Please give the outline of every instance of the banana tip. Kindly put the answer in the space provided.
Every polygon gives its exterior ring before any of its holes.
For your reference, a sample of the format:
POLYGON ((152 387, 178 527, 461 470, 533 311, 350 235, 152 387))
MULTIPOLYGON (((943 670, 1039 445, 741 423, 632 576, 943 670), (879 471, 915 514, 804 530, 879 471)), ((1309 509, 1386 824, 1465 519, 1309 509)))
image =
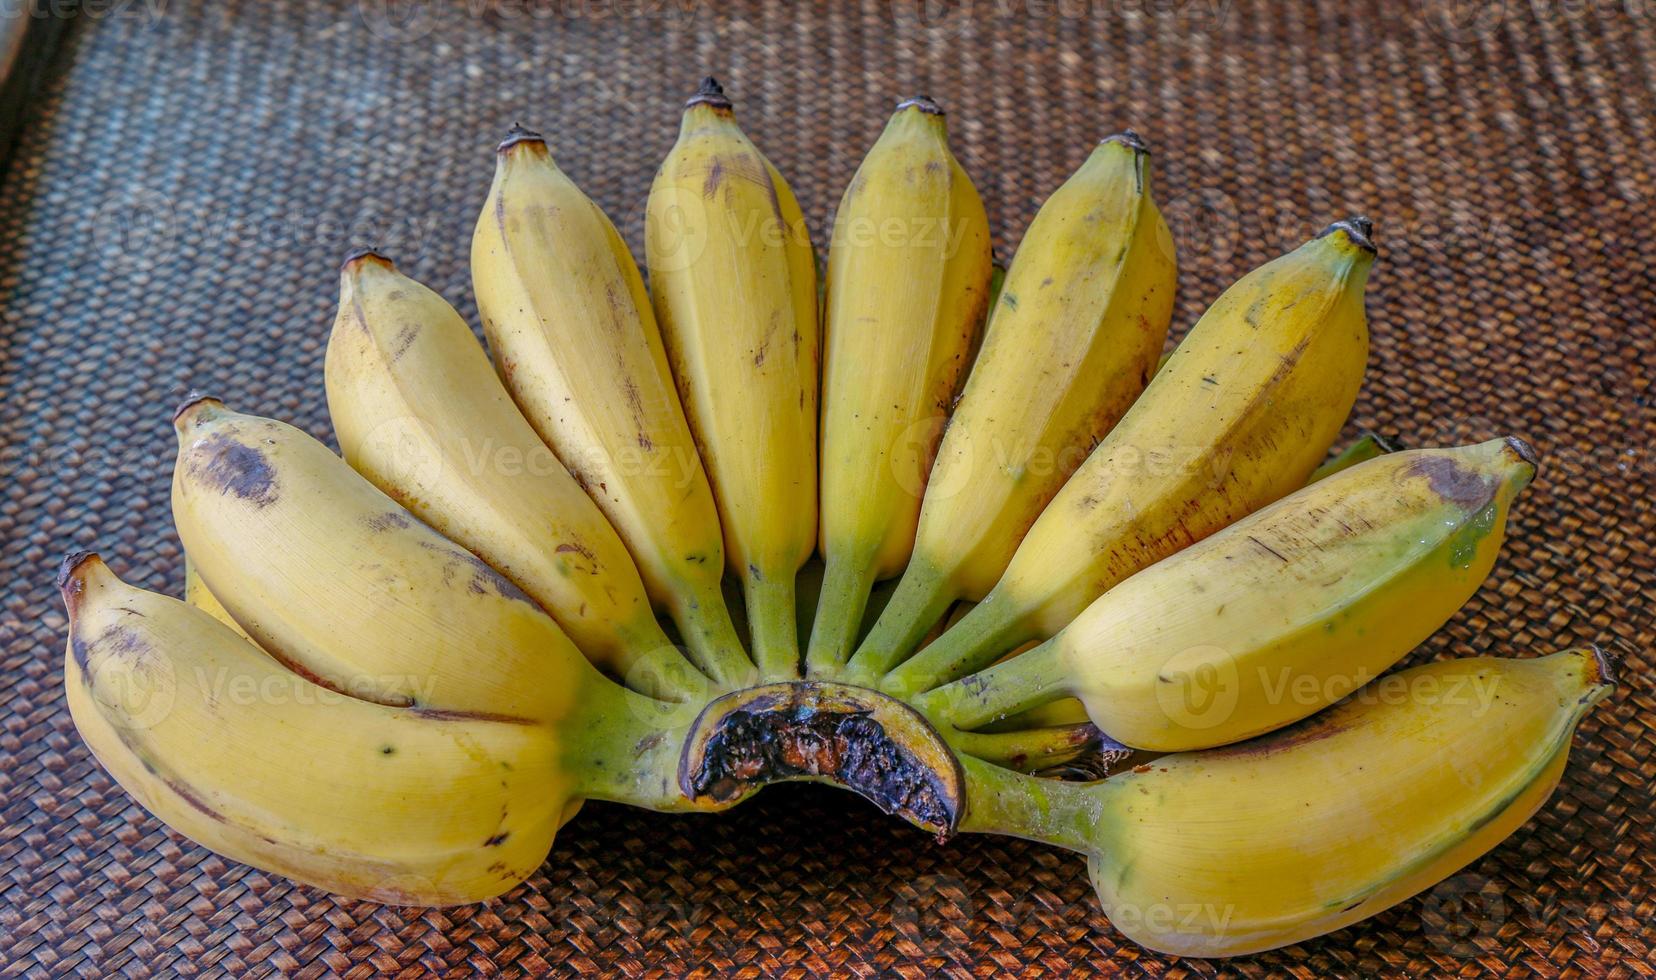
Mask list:
POLYGON ((895 111, 900 112, 906 109, 913 108, 923 113, 940 116, 946 115, 939 104, 928 96, 918 95, 899 102, 895 111))
POLYGON ((373 247, 359 248, 349 253, 341 263, 340 269, 343 273, 358 267, 365 262, 371 260, 389 268, 394 268, 393 261, 373 247))
POLYGON ((177 406, 172 415, 172 421, 175 426, 179 424, 183 417, 196 407, 207 402, 222 404, 222 400, 212 395, 203 393, 193 388, 177 406))
POLYGON ((80 550, 68 552, 60 562, 56 575, 56 585, 68 609, 73 613, 83 590, 83 578, 77 573, 88 561, 101 560, 95 552, 80 550))
POLYGON ((1593 658, 1598 683, 1608 687, 1615 687, 1618 683, 1618 671, 1620 664, 1620 658, 1604 649, 1597 644, 1590 644, 1588 648, 1593 658))
POLYGON ((1150 152, 1148 145, 1138 133, 1131 129, 1125 129, 1117 133, 1114 133, 1103 138, 1101 144, 1119 143, 1139 153, 1146 154, 1150 152))
POLYGON ((729 109, 733 107, 731 100, 726 96, 724 89, 714 76, 706 76, 702 80, 696 91, 685 103, 686 108, 699 104, 718 109, 729 109))
POLYGON ((520 144, 529 143, 538 143, 544 145, 545 141, 542 135, 525 127, 519 123, 514 122, 504 138, 497 146, 497 152, 505 152, 520 144))
POLYGON ((1529 466, 1533 472, 1532 477, 1540 471, 1540 456, 1529 442, 1516 436, 1507 436, 1504 441, 1508 450, 1529 466))
POLYGON ((1367 216, 1357 215, 1332 223, 1315 237, 1322 238, 1337 232, 1343 232, 1350 241, 1359 248, 1371 254, 1377 254, 1377 249, 1373 241, 1373 223, 1367 216))

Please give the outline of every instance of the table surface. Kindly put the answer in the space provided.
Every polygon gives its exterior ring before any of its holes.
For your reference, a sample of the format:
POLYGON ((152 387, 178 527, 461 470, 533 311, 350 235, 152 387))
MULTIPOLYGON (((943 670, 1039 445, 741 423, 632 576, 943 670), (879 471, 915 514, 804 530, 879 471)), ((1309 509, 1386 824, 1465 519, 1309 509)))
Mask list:
POLYGON ((298 974, 513 971, 1054 974, 1077 968, 1315 976, 1407 972, 1653 974, 1656 700, 1652 692, 1656 306, 1651 237, 1656 178, 1656 9, 1647 3, 1268 4, 1231 0, 710 4, 693 0, 249 2, 118 0, 87 6, 30 116, 0 198, 0 442, 5 475, 0 505, 0 790, 0 974, 164 975, 226 969, 298 974), (561 162, 638 245, 648 180, 674 138, 679 102, 707 70, 725 79, 747 129, 793 184, 820 243, 842 188, 897 97, 924 91, 946 104, 955 148, 983 194, 1003 259, 1043 199, 1105 133, 1131 125, 1153 145, 1156 190, 1181 249, 1177 336, 1228 282, 1341 215, 1370 213, 1383 252, 1368 293, 1374 349, 1350 430, 1375 429, 1419 446, 1522 434, 1545 458, 1540 480, 1519 502, 1502 563, 1481 593, 1417 655, 1534 654, 1594 640, 1627 659, 1624 686, 1582 724, 1562 787, 1532 821, 1489 855, 1419 898, 1323 940, 1227 964, 1171 960, 1134 948, 1108 926, 1075 856, 1013 840, 970 838, 940 846, 846 792, 782 786, 719 818, 672 818, 593 804, 563 833, 542 870, 499 901, 439 913, 347 902, 220 859, 152 820, 97 766, 75 734, 60 694, 65 617, 51 581, 62 552, 94 547, 133 582, 177 593, 183 558, 168 515, 172 404, 191 386, 329 438, 321 369, 339 259, 354 245, 377 243, 475 319, 466 262, 471 224, 490 180, 492 144, 514 120, 546 131, 561 162))

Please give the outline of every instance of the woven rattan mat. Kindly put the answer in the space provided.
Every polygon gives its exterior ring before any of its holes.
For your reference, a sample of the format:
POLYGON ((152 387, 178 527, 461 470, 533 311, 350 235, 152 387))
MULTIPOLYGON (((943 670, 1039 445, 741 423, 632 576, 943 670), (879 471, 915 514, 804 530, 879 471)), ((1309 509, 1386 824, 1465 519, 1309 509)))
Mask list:
POLYGON ((0 442, 6 474, 0 512, 3 659, 0 663, 0 955, 6 975, 142 975, 255 970, 302 975, 489 971, 1058 974, 1077 969, 1366 975, 1381 972, 1653 974, 1656 712, 1653 669, 1656 304, 1650 231, 1656 188, 1656 8, 1640 2, 1265 5, 1226 0, 949 0, 809 9, 781 0, 750 8, 693 0, 557 0, 485 9, 480 0, 283 4, 107 0, 85 10, 31 115, 0 199, 0 442), (1226 965, 1168 961, 1127 944, 1098 912, 1079 858, 1022 842, 968 837, 942 847, 842 791, 780 787, 719 818, 669 818, 594 804, 564 832, 541 872, 489 905, 429 913, 349 903, 227 862, 163 829, 103 774, 76 737, 60 695, 64 615, 50 580, 67 548, 97 547, 133 582, 177 592, 182 558, 168 515, 169 407, 191 385, 327 435, 321 371, 339 258, 354 244, 377 243, 472 315, 466 264, 470 227, 490 177, 492 143, 514 119, 547 131, 563 164, 638 243, 647 182, 675 133, 678 102, 706 69, 726 78, 749 130, 791 180, 818 234, 896 96, 926 91, 948 106, 955 146, 985 197, 1003 258, 1041 201, 1102 134, 1131 124, 1153 144, 1158 194, 1181 246, 1180 333, 1229 280, 1349 211, 1374 215, 1383 254, 1369 290, 1374 352, 1354 422, 1420 445, 1522 433, 1544 454, 1543 477, 1518 505, 1512 539, 1491 584, 1420 654, 1533 653, 1594 640, 1629 658, 1624 688, 1584 722, 1562 788, 1536 818, 1497 850, 1424 896, 1321 941, 1226 965))

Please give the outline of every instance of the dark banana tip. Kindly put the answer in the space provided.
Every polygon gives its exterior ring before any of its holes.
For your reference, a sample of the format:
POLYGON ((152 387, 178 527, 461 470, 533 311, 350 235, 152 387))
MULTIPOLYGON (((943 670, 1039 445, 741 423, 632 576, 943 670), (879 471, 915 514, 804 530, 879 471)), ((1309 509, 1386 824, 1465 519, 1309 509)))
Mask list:
POLYGON ((539 143, 544 145, 545 141, 542 135, 523 126, 519 123, 514 123, 497 147, 497 152, 504 152, 520 144, 527 143, 539 143))
POLYGON ((1616 686, 1619 682, 1620 657, 1604 649, 1595 643, 1588 646, 1593 657, 1599 682, 1612 687, 1616 686))
POLYGON ((206 402, 216 402, 222 404, 222 400, 215 396, 192 389, 177 406, 172 415, 172 422, 176 426, 184 415, 197 405, 206 402))
POLYGON ((1318 233, 1317 238, 1325 237, 1337 231, 1343 231, 1352 242, 1360 248, 1372 254, 1377 254, 1377 249, 1373 241, 1373 223, 1368 217, 1359 215, 1334 222, 1318 233))
POLYGON ((1531 467, 1535 474, 1539 474, 1540 468, 1540 457, 1531 444, 1521 438, 1514 436, 1506 436, 1505 441, 1506 447, 1520 459, 1531 467))
POLYGON ((60 562, 56 575, 55 582, 66 608, 71 614, 76 613, 80 598, 84 590, 84 582, 78 573, 83 565, 92 560, 100 560, 96 552, 77 550, 66 554, 60 562))
POLYGON ((376 249, 370 247, 355 250, 349 253, 341 263, 341 271, 347 271, 364 262, 370 260, 375 261, 389 268, 395 268, 392 260, 376 249))
POLYGON ((1099 142, 1102 144, 1119 143, 1139 153, 1146 154, 1150 153, 1148 145, 1137 132, 1131 129, 1126 130, 1106 136, 1099 142))
POLYGON ((918 95, 899 102, 895 111, 900 112, 905 109, 914 108, 924 113, 941 116, 945 115, 943 110, 930 96, 918 95))
POLYGON ((701 82, 697 90, 685 103, 686 108, 696 105, 701 104, 720 109, 729 109, 733 107, 733 102, 726 96, 723 86, 712 76, 707 76, 701 82))

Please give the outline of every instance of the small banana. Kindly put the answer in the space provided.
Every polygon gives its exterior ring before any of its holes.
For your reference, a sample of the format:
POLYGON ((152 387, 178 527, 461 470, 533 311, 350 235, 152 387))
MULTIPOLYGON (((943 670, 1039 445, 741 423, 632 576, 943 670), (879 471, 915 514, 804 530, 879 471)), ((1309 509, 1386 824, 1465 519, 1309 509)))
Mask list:
MULTIPOLYGON (((451 716, 351 699, 289 672, 201 609, 122 583, 95 554, 67 558, 59 582, 70 617, 64 688, 75 724, 98 759, 139 802, 174 829, 227 857, 355 898, 404 905, 449 905, 479 901, 502 893, 539 868, 566 813, 574 811, 576 782, 555 729, 546 724, 451 716)), ((546 722, 555 722, 578 692, 567 687, 546 722)))
POLYGON ((1364 374, 1368 342, 1362 294, 1375 253, 1366 218, 1337 222, 1308 243, 1245 276, 1215 301, 1143 394, 1035 521, 999 582, 963 621, 888 675, 881 688, 900 697, 971 673, 1022 642, 1053 635, 1108 589, 1134 572, 1206 536, 1304 484, 1343 425, 1364 374))
POLYGON ((698 666, 726 687, 740 686, 754 672, 737 636, 719 585, 725 568, 722 537, 713 495, 675 390, 662 341, 636 262, 610 220, 556 165, 542 137, 516 127, 499 147, 494 181, 475 227, 471 255, 473 280, 485 332, 503 380, 531 424, 600 507, 633 555, 651 599, 674 619, 698 666))
POLYGON ((592 662, 649 694, 688 698, 707 684, 672 645, 657 622, 634 562, 609 522, 527 423, 492 369, 483 348, 459 314, 440 295, 397 271, 389 259, 364 252, 347 260, 341 271, 339 308, 328 345, 325 374, 329 410, 345 460, 372 483, 443 534, 488 561, 544 607, 592 662))
POLYGON ((965 730, 1064 695, 1080 697, 1093 724, 1121 743, 1151 751, 1180 751, 1229 744, 1294 722, 1332 703, 1393 665, 1448 620, 1489 576, 1501 544, 1511 503, 1537 470, 1530 447, 1516 439, 1498 439, 1468 447, 1398 452, 1362 463, 1301 490, 1129 578, 1095 601, 1076 620, 1044 645, 920 698, 920 707, 965 730))
POLYGON ((272 656, 321 685, 369 700, 441 710, 538 719, 556 713, 571 689, 567 655, 580 656, 555 622, 516 586, 476 556, 433 531, 310 436, 282 422, 231 412, 215 399, 194 398, 174 418, 180 444, 172 492, 174 523, 197 572, 237 622, 272 656))
POLYGON ((1577 722, 1614 687, 1613 667, 1598 650, 1573 650, 1535 659, 1476 658, 1432 663, 1378 679, 1335 706, 1291 728, 1229 747, 1164 756, 1135 771, 1087 785, 1037 780, 970 759, 965 766, 970 804, 965 827, 1041 839, 1088 854, 1091 879, 1111 924, 1139 945, 1180 956, 1238 956, 1299 942, 1365 919, 1433 886, 1496 846, 1541 808, 1561 779, 1577 722))
POLYGON ((1004 572, 1023 535, 1066 480, 1144 390, 1166 338, 1177 281, 1173 242, 1151 195, 1149 150, 1130 130, 1102 141, 1082 167, 1046 201, 1024 235, 991 317, 984 341, 944 436, 925 491, 913 553, 896 591, 851 663, 853 673, 877 678, 911 650, 956 599, 981 600, 1004 572))
POLYGON ((851 181, 837 211, 828 260, 821 450, 821 549, 825 563, 824 583, 806 659, 811 673, 832 674, 841 669, 855 642, 873 582, 900 573, 912 549, 926 479, 957 387, 967 368, 986 309, 991 266, 987 218, 976 190, 950 151, 943 112, 927 98, 902 102, 851 181))
POLYGON ((728 565, 743 582, 755 659, 766 679, 797 678, 800 658, 795 623, 795 579, 816 545, 816 430, 819 347, 815 258, 800 207, 786 182, 737 125, 730 102, 716 81, 709 77, 686 105, 677 142, 655 176, 646 211, 646 247, 656 310, 683 403, 718 505, 728 565))

